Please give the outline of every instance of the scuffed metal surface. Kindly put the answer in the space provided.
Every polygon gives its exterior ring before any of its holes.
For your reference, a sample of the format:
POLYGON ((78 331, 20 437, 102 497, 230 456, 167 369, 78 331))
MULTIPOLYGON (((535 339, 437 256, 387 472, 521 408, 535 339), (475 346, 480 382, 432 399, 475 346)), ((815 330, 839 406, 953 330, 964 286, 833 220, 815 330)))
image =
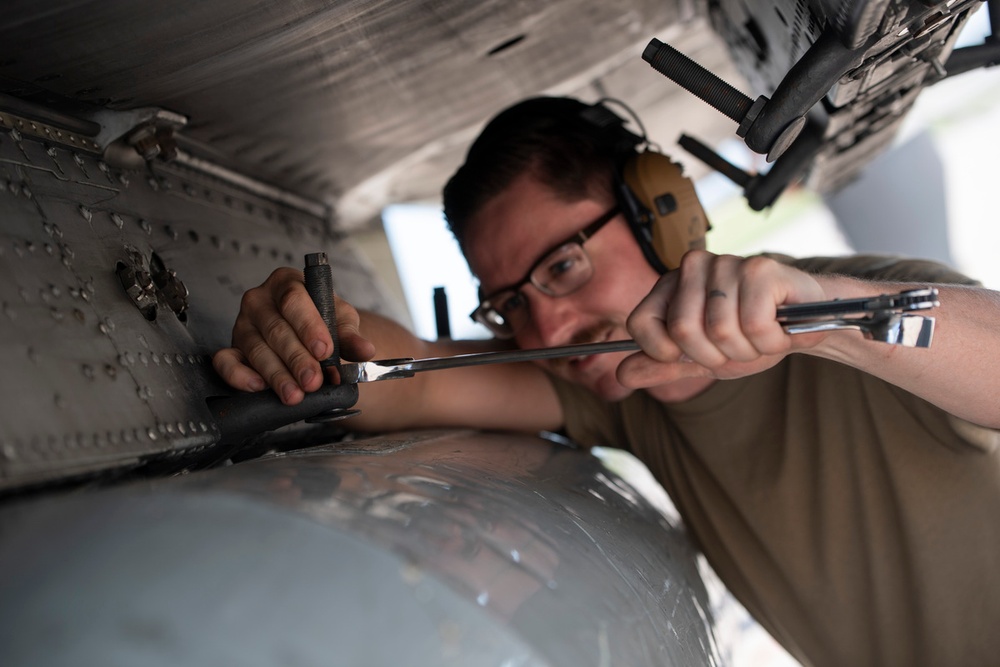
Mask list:
POLYGON ((368 267, 350 242, 331 234, 329 221, 263 198, 177 165, 153 165, 147 170, 120 169, 87 152, 51 142, 37 141, 6 127, 0 134, 0 359, 5 375, 0 403, 0 490, 72 475, 132 466, 151 458, 185 458, 211 448, 219 434, 204 401, 207 396, 226 392, 209 364, 212 352, 227 344, 243 291, 262 282, 276 265, 301 265, 303 254, 321 248, 334 253, 335 286, 359 306, 384 311, 388 305, 368 267), (155 256, 189 291, 182 311, 171 294, 145 295, 139 304, 158 306, 152 319, 134 303, 119 276, 121 267, 148 264, 155 256))
MULTIPOLYGON (((651 33, 695 17, 697 3, 631 0, 623 6, 585 0, 547 4, 449 1, 248 3, 185 1, 168 6, 117 0, 36 4, 13 0, 0 27, 0 221, 0 322, 0 360, 8 371, 0 412, 0 490, 212 452, 219 435, 204 406, 205 397, 224 390, 208 364, 211 353, 227 344, 241 295, 280 265, 298 265, 304 253, 324 250, 334 259, 336 288, 355 305, 406 322, 406 311, 389 299, 369 264, 342 230, 372 221, 387 202, 435 197, 482 121, 513 100, 539 93, 626 96, 640 112, 670 100, 670 117, 645 119, 654 137, 672 136, 689 96, 667 86, 638 58, 638 49, 651 33), (129 132, 130 120, 175 132, 147 165, 124 139, 107 146, 93 137, 129 132), (139 273, 154 263, 176 273, 175 290, 153 290, 139 273), (489 52, 522 35, 511 48, 489 52)), ((678 38, 699 44, 708 27, 701 23, 678 38)))
POLYGON ((407 179, 394 176, 380 186, 372 184, 365 196, 378 194, 378 201, 355 201, 351 222, 367 222, 388 198, 399 200, 434 195, 457 162, 475 127, 512 101, 560 86, 693 14, 692 1, 634 0, 612 3, 595 0, 550 3, 438 0, 324 2, 320 0, 302 0, 292 3, 185 0, 166 4, 113 0, 65 1, 43 4, 14 0, 5 5, 6 19, 0 29, 0 92, 43 101, 53 97, 115 109, 156 106, 190 117, 185 135, 237 160, 242 167, 268 174, 276 184, 311 197, 337 198, 402 160, 408 163, 407 179), (429 173, 418 173, 428 160, 435 162, 429 173), (508 49, 494 49, 522 37, 508 49))
POLYGON ((0 639, 12 664, 104 664, 123 651, 146 664, 206 664, 208 658, 263 665, 290 632, 301 664, 321 664, 309 656, 324 656, 322 664, 382 664, 713 665, 719 662, 706 594, 686 534, 633 487, 586 452, 523 436, 451 432, 394 436, 307 450, 149 484, 12 506, 0 510, 0 567, 14 583, 0 602, 0 639), (155 628, 155 637, 132 636, 122 648, 122 624, 155 628), (60 642, 41 641, 52 627, 60 628, 60 642))

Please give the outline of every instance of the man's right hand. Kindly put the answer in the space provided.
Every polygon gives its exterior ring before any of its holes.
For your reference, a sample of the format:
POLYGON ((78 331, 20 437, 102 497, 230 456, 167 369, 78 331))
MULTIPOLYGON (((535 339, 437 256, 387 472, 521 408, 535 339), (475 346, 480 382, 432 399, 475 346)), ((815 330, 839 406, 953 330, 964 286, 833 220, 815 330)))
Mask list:
MULTIPOLYGON (((234 388, 249 391, 260 391, 270 386, 287 406, 299 403, 306 392, 318 390, 323 381, 320 361, 329 357, 333 351, 333 341, 324 322, 305 287, 302 270, 286 267, 275 270, 263 284, 245 292, 232 334, 232 347, 219 350, 213 357, 213 366, 223 379, 234 388)), ((356 309, 338 297, 335 304, 341 357, 349 360, 362 361, 371 359, 375 353, 374 344, 359 334, 360 317, 356 309)))

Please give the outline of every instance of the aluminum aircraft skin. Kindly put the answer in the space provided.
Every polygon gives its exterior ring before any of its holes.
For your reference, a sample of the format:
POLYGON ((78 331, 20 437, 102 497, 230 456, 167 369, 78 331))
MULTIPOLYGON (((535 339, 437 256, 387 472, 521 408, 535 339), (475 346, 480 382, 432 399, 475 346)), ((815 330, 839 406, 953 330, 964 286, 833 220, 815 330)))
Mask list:
POLYGON ((974 53, 955 51, 955 38, 979 2, 786 0, 566 1, 547 3, 386 1, 285 3, 190 0, 168 3, 11 0, 0 33, 0 359, 5 374, 0 415, 0 635, 5 664, 334 664, 714 665, 721 661, 712 609, 684 529, 637 477, 559 439, 461 431, 349 436, 342 421, 363 387, 331 388, 296 410, 283 410, 271 396, 247 401, 224 387, 210 367, 211 352, 227 344, 241 295, 280 265, 301 265, 306 253, 327 252, 336 289, 359 307, 406 318, 354 238, 377 228, 380 209, 393 202, 433 199, 481 125, 503 106, 533 94, 622 97, 643 118, 651 137, 688 133, 691 170, 719 169, 738 182, 752 208, 765 208, 793 182, 831 192, 888 145, 919 92, 948 74, 996 61, 994 38, 974 53), (654 38, 746 92, 751 104, 736 114, 708 113, 705 102, 675 83, 688 64, 650 63, 654 38), (711 147, 738 133, 752 149, 774 161, 768 174, 749 174, 720 160, 711 147))

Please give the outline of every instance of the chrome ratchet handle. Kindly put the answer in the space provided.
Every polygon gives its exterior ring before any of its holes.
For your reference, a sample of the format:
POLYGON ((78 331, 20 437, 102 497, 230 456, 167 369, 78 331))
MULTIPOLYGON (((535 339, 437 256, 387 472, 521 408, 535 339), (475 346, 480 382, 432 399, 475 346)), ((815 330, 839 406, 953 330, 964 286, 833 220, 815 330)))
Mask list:
POLYGON ((868 339, 909 347, 927 347, 931 345, 935 321, 933 317, 911 314, 910 311, 930 309, 939 305, 938 292, 935 288, 923 288, 867 298, 792 305, 779 308, 778 318, 786 332, 793 334, 820 332, 835 330, 859 330, 868 339))
POLYGON ((868 339, 909 347, 927 348, 931 346, 935 321, 933 317, 896 313, 884 317, 868 319, 838 319, 790 324, 783 324, 784 330, 790 334, 810 333, 837 330, 859 330, 868 339))

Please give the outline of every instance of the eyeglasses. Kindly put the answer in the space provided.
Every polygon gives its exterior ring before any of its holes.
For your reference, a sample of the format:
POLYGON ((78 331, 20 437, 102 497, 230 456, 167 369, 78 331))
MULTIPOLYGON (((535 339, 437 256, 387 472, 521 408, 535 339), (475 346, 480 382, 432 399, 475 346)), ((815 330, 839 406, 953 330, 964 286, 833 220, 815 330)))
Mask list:
POLYGON ((533 265, 524 279, 517 283, 498 290, 484 298, 470 316, 475 321, 484 325, 498 338, 507 339, 512 337, 530 321, 530 309, 521 288, 529 283, 548 296, 557 297, 565 296, 579 289, 590 280, 594 271, 591 261, 582 245, 621 211, 617 204, 578 232, 549 250, 533 265))

